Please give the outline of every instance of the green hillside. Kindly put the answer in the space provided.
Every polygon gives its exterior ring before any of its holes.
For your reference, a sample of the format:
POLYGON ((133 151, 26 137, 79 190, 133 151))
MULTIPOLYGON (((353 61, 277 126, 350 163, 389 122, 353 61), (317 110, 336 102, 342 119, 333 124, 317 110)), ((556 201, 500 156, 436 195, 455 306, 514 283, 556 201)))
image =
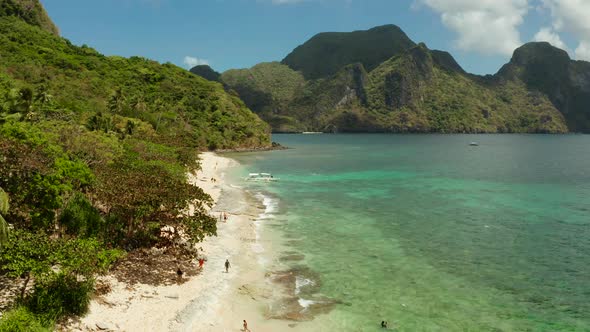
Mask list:
POLYGON ((466 132, 471 133, 492 132, 561 133, 571 131, 590 132, 590 114, 585 106, 590 103, 590 89, 586 83, 590 74, 590 63, 570 60, 566 53, 542 43, 530 44, 516 51, 512 61, 496 75, 483 77, 466 73, 448 52, 430 50, 423 44, 415 46, 396 26, 384 26, 365 31, 320 34, 296 49, 283 61, 290 67, 269 67, 265 69, 269 75, 282 78, 281 84, 260 84, 248 74, 251 70, 231 70, 221 76, 221 80, 227 88, 236 91, 249 107, 270 123, 274 131, 413 132, 466 132), (397 42, 388 44, 390 55, 386 58, 367 44, 384 35, 397 42), (280 105, 274 102, 276 93, 289 86, 289 94, 282 94, 280 105), (299 73, 303 74, 306 80, 292 80, 299 73), (240 79, 235 79, 236 73, 243 73, 240 79))
POLYGON ((13 16, 21 19, 28 23, 39 27, 53 34, 57 35, 59 34, 59 30, 51 20, 47 14, 41 3, 37 0, 2 0, 0 3, 0 17, 13 16))
POLYGON ((0 26, 0 275, 13 280, 21 289, 12 303, 12 311, 0 306, 0 331, 41 331, 53 328, 54 324, 70 316, 83 315, 87 310, 94 287, 94 275, 104 272, 127 252, 155 246, 166 247, 172 261, 189 262, 194 252, 176 244, 181 235, 193 244, 216 234, 216 219, 209 216, 205 209, 213 202, 201 189, 187 183, 187 173, 199 167, 198 151, 221 148, 257 148, 270 146, 270 128, 246 107, 239 98, 226 92, 220 83, 207 81, 171 64, 162 64, 140 57, 107 57, 87 46, 76 46, 56 35, 51 22, 39 19, 47 17, 38 1, 1 1, 0 26), (164 238, 160 231, 166 225, 178 231, 164 238), (39 12, 23 12, 16 5, 30 5, 39 12), (193 203, 197 214, 190 216, 184 214, 193 203), (31 291, 24 290, 34 282, 31 291))
POLYGON ((576 132, 590 132, 590 62, 571 60, 567 52, 552 46, 548 43, 543 42, 527 43, 516 50, 510 62, 501 69, 496 76, 500 79, 523 82, 531 91, 538 91, 548 96, 552 103, 564 114, 569 130, 576 132))
POLYGON ((47 33, 15 18, 8 17, 0 20, 0 55, 3 59, 0 64, 5 90, 0 96, 5 104, 10 99, 6 91, 14 89, 23 89, 51 94, 51 114, 40 110, 31 113, 41 120, 48 117, 68 116, 81 123, 99 113, 114 120, 124 117, 133 118, 149 125, 161 138, 172 137, 180 143, 201 148, 255 147, 267 144, 269 139, 266 125, 250 112, 239 99, 226 93, 221 85, 201 79, 172 64, 162 64, 140 57, 125 58, 119 57, 106 57, 87 46, 74 46, 67 40, 47 33))
POLYGON ((190 69, 190 72, 205 79, 212 81, 219 81, 220 79, 221 74, 215 71, 208 65, 198 65, 190 69))
POLYGON ((293 117, 284 115, 288 112, 289 104, 295 97, 305 83, 303 76, 299 73, 294 71, 287 66, 276 62, 270 63, 261 63, 249 69, 229 70, 225 72, 221 75, 220 80, 230 89, 235 91, 239 96, 250 108, 255 109, 258 114, 274 128, 278 131, 296 131, 302 126, 293 117))
POLYGON ((385 25, 363 31, 345 32, 341 33, 337 32, 319 33, 306 42, 293 50, 282 62, 294 70, 302 72, 306 79, 315 79, 328 77, 338 72, 343 66, 355 63, 361 63, 369 71, 375 68, 382 62, 415 45, 400 28, 394 25, 385 25))
POLYGON ((393 58, 383 64, 370 74, 369 97, 369 109, 372 113, 381 115, 388 126, 394 131, 446 132, 567 132, 562 116, 545 96, 528 92, 524 84, 516 82, 490 82, 475 80, 459 71, 443 67, 438 64, 433 53, 421 44, 401 56, 393 58))

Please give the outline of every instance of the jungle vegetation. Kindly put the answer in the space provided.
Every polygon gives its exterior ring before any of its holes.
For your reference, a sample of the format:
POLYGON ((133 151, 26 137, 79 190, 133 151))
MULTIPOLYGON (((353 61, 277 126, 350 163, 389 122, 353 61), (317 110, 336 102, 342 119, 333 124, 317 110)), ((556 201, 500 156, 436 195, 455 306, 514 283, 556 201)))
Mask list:
POLYGON ((0 331, 41 331, 52 328, 54 323, 70 315, 81 315, 87 310, 96 275, 107 271, 111 265, 131 250, 156 246, 175 246, 180 232, 187 234, 190 244, 216 234, 216 220, 205 213, 212 200, 201 189, 187 183, 187 173, 199 169, 198 151, 220 149, 270 146, 269 126, 252 113, 238 97, 225 92, 221 84, 207 81, 169 63, 163 64, 140 57, 123 58, 103 55, 86 45, 78 46, 61 37, 37 0, 5 0, 0 5, 0 274, 21 282, 22 288, 12 310, 3 313, 0 323, 0 331), (162 236, 161 229, 170 225, 175 231, 172 236, 162 236), (189 217, 185 212, 191 203, 197 212, 189 217))

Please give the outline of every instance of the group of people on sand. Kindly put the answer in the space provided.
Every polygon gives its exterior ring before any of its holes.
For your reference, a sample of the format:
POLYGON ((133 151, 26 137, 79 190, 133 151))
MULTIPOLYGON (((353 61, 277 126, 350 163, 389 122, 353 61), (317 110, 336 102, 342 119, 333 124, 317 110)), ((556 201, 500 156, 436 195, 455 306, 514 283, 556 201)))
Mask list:
MULTIPOLYGON (((199 269, 203 269, 204 263, 206 260, 205 258, 201 257, 202 258, 198 258, 197 262, 198 260, 199 269)), ((228 258, 225 262, 224 264, 225 268, 225 272, 228 273, 231 266, 231 265, 228 258)), ((182 272, 179 268, 177 272, 178 273, 180 277, 182 274, 182 272)))

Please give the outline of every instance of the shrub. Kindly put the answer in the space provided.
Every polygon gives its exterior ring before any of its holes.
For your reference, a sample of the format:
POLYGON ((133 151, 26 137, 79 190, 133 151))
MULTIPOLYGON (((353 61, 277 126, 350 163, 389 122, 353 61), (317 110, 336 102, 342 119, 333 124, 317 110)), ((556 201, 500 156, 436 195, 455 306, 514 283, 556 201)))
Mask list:
POLYGON ((28 309, 40 318, 43 323, 48 325, 60 318, 69 315, 82 315, 86 313, 88 309, 94 285, 94 279, 89 279, 80 281, 74 276, 60 273, 48 280, 36 284, 33 293, 27 302, 28 309))
POLYGON ((43 332, 50 331, 50 329, 44 327, 34 314, 29 311, 26 307, 22 306, 6 312, 0 321, 0 332, 19 332, 23 331, 34 332, 43 332))
POLYGON ((98 235, 101 231, 104 224, 102 219, 99 213, 92 205, 82 193, 76 193, 72 199, 67 204, 65 208, 59 217, 59 223, 66 227, 66 232, 71 235, 78 235, 86 237, 90 237, 98 235))

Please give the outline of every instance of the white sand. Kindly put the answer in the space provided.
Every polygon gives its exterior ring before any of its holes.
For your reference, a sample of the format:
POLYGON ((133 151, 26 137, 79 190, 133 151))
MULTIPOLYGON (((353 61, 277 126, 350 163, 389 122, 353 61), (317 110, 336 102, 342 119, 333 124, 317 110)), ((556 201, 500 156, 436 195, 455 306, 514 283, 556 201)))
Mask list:
MULTIPOLYGON (((265 279, 265 268, 259 263, 253 247, 266 240, 257 240, 255 221, 257 210, 248 210, 239 214, 230 214, 228 223, 218 223, 218 236, 206 239, 200 246, 207 259, 202 273, 192 278, 182 285, 162 286, 137 285, 132 287, 117 281, 112 277, 105 278, 111 284, 112 292, 91 302, 90 311, 78 324, 70 326, 71 330, 97 331, 97 324, 118 331, 242 331, 242 320, 247 319, 251 331, 289 331, 308 330, 303 323, 294 328, 288 327, 289 322, 264 319, 265 299, 272 296, 273 286, 265 279), (228 258, 232 266, 228 274, 224 272, 224 263, 228 258)), ((209 153, 202 153, 202 170, 190 177, 190 181, 200 187, 212 197, 216 203, 220 199, 222 188, 231 189, 225 181, 225 173, 228 168, 237 165, 236 161, 209 153), (210 180, 215 177, 216 183, 210 180)), ((263 245, 268 251, 273 244, 267 239, 263 245)))

